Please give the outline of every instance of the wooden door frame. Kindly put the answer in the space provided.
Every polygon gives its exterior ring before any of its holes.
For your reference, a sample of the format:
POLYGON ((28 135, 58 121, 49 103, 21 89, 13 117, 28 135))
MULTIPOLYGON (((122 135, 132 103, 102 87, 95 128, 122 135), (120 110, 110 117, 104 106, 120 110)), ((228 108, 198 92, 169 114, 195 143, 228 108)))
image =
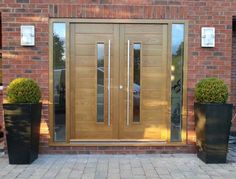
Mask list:
MULTIPOLYGON (((187 143, 187 117, 188 113, 187 108, 187 75, 188 53, 188 20, 164 20, 142 19, 79 19, 57 18, 50 18, 49 21, 49 103, 49 133, 49 146, 88 146, 91 144, 85 143, 70 144, 70 113, 66 111, 66 120, 65 118, 66 128, 66 142, 54 142, 54 110, 53 101, 54 97, 53 90, 53 35, 52 37, 53 29, 53 23, 66 23, 66 60, 66 106, 66 110, 69 111, 70 99, 69 87, 70 87, 69 73, 70 69, 70 52, 70 23, 84 23, 91 24, 89 23, 100 24, 110 24, 108 23, 117 24, 167 24, 168 28, 167 40, 168 40, 167 44, 168 50, 167 55, 169 67, 170 68, 172 58, 171 41, 171 37, 172 24, 184 24, 184 53, 183 76, 183 94, 182 117, 182 126, 181 130, 182 142, 170 142, 170 129, 168 136, 167 143, 161 145, 161 146, 186 145, 187 143)), ((119 143, 101 142, 97 141, 99 142, 91 143, 92 146, 123 146, 127 145, 136 146, 144 145, 146 144, 142 142, 136 143, 119 143)), ((155 146, 160 146, 160 143, 151 143, 155 146)), ((147 142, 146 145, 150 147, 150 142, 147 142)), ((171 94, 170 92, 169 99, 170 99, 171 94)), ((168 73, 171 73, 170 69, 168 73)), ((119 141, 118 139, 113 141, 119 141)))

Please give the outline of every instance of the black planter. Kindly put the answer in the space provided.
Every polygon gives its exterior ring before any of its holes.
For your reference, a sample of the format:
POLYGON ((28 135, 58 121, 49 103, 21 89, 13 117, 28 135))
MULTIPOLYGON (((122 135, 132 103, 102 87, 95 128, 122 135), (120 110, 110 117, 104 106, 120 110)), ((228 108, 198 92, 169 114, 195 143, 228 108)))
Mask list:
POLYGON ((39 138, 40 129, 41 113, 42 103, 38 104, 3 104, 6 133, 7 144, 9 160, 9 164, 31 164, 34 160, 38 158, 39 138))
POLYGON ((197 139, 196 143, 197 147, 197 155, 200 159, 206 163, 225 163, 227 155, 228 149, 228 143, 230 131, 231 122, 232 118, 232 104, 205 104, 195 103, 194 108, 196 128, 196 133, 197 139))

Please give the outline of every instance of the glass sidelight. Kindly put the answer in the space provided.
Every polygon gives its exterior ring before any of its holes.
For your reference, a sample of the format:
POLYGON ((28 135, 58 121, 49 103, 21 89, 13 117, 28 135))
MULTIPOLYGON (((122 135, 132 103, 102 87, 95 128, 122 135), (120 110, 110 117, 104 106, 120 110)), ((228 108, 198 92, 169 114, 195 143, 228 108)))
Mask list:
POLYGON ((172 27, 172 55, 171 76, 171 141, 181 141, 182 121, 182 115, 183 95, 183 73, 184 53, 184 24, 173 24, 172 27))
POLYGON ((65 126, 66 110, 65 103, 66 105, 65 94, 65 86, 65 74, 66 52, 65 39, 66 29, 66 24, 64 23, 53 23, 53 91, 54 97, 53 101, 54 117, 54 140, 57 141, 65 141, 65 126))

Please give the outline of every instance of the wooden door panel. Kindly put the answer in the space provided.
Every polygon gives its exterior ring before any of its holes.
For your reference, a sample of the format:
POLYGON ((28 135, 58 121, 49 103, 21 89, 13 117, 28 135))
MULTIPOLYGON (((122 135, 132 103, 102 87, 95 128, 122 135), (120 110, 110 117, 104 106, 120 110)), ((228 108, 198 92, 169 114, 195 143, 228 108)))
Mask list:
POLYGON ((94 68, 96 65, 97 64, 95 60, 89 56, 75 56, 75 58, 79 58, 81 59, 77 61, 76 64, 77 65, 80 67, 85 67, 89 68, 90 67, 94 68))
POLYGON ((124 27, 125 25, 124 33, 128 35, 132 34, 136 34, 140 35, 149 34, 153 35, 154 34, 158 34, 162 35, 163 33, 163 25, 159 25, 155 24, 151 25, 150 23, 150 25, 136 24, 125 24, 124 27))
MULTIPOLYGON (((108 41, 110 40, 112 47, 110 52, 110 56, 112 61, 111 66, 112 71, 111 72, 111 89, 115 89, 113 87, 118 80, 118 74, 113 65, 118 66, 117 64, 119 57, 117 57, 118 53, 116 51, 118 45, 117 44, 115 34, 118 25, 110 24, 71 24, 71 63, 70 67, 71 71, 70 76, 70 82, 72 90, 71 97, 71 131, 71 139, 109 139, 116 138, 115 133, 118 129, 114 129, 115 113, 111 106, 111 125, 108 127, 108 97, 108 88, 107 90, 108 82, 108 41), (98 43, 103 44, 104 48, 99 50, 103 51, 104 55, 103 67, 97 72, 97 58, 103 58, 98 56, 98 43), (103 122, 97 122, 97 110, 103 110, 103 122), (98 84, 97 78, 103 78, 103 82, 98 84)), ((116 91, 111 91, 111 101, 114 101, 115 96, 116 91)))
POLYGON ((88 35, 95 34, 105 34, 105 35, 109 34, 113 34, 114 32, 114 28, 115 28, 113 24, 76 24, 75 31, 78 34, 90 34, 88 35))
POLYGON ((169 101, 169 93, 168 82, 170 78, 168 74, 167 49, 167 25, 163 24, 158 25, 132 24, 71 24, 71 51, 70 74, 70 82, 71 92, 70 96, 71 130, 71 139, 100 139, 127 139, 134 140, 138 139, 157 140, 166 140, 167 136, 169 117, 168 109, 170 104, 169 101), (134 65, 133 61, 134 55, 133 47, 134 43, 141 43, 140 58, 140 84, 135 84, 137 88, 140 88, 140 97, 134 95, 135 88, 133 89, 134 78, 133 74, 134 70, 134 65), (97 85, 97 79, 98 75, 97 66, 98 51, 97 50, 97 43, 104 43, 104 68, 102 68, 104 77, 103 84, 97 85), (111 80, 110 92, 111 96, 110 103, 110 108, 111 122, 109 127, 108 124, 108 44, 109 39, 111 42, 111 49, 110 53, 111 61, 110 67, 111 75, 111 80), (129 122, 127 126, 127 82, 128 78, 127 69, 127 57, 128 39, 130 42, 130 70, 129 79, 130 83, 129 122), (133 122, 133 113, 138 113, 132 108, 139 101, 140 107, 140 122, 133 122), (104 108, 104 122, 97 122, 97 113, 98 105, 104 108), (97 92, 104 89, 104 96, 97 92), (102 106, 99 101, 103 99, 105 104, 102 106))
POLYGON ((76 44, 76 50, 77 48, 76 53, 76 55, 79 56, 87 56, 94 57, 95 62, 96 60, 95 58, 96 56, 95 57, 96 53, 95 55, 96 51, 95 47, 96 49, 96 44, 86 44, 84 45, 80 44, 76 44))
MULTIPOLYGON (((161 33, 159 34, 142 34, 142 44, 145 45, 162 45, 163 41, 162 40, 162 35, 161 33)), ((137 34, 132 34, 132 33, 127 36, 129 37, 124 40, 128 41, 126 40, 136 41, 137 39, 137 34)))
MULTIPOLYGON (((142 48, 143 46, 142 50, 142 54, 144 57, 147 56, 158 56, 162 54, 162 45, 143 45, 142 48)), ((158 60, 157 58, 156 60, 158 60)))
POLYGON ((142 62, 142 66, 145 67, 161 67, 163 64, 162 57, 163 59, 162 55, 150 56, 146 55, 145 58, 144 62, 143 60, 142 62))
POLYGON ((121 50, 120 55, 123 56, 119 65, 125 67, 121 71, 120 77, 122 85, 123 83, 126 90, 127 88, 127 81, 128 77, 127 70, 127 61, 128 47, 127 42, 130 41, 130 72, 129 77, 131 89, 129 93, 130 97, 129 112, 129 123, 127 126, 127 90, 122 91, 120 95, 121 102, 120 103, 120 111, 122 114, 120 115, 119 132, 119 139, 139 139, 162 140, 167 140, 168 125, 169 119, 168 109, 169 105, 169 89, 167 89, 167 82, 171 79, 169 79, 167 63, 167 25, 146 25, 136 24, 134 25, 121 25, 120 38, 121 36, 120 44, 121 50), (141 44, 140 57, 140 93, 139 104, 140 122, 133 122, 133 105, 137 105, 133 94, 134 72, 134 44, 138 43, 141 44))

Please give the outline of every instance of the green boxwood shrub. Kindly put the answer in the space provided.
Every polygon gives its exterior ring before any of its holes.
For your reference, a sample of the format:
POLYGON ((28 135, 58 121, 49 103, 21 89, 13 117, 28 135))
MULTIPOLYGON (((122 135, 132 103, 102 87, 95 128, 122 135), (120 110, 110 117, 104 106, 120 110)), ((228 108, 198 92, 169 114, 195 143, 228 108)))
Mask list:
POLYGON ((224 82, 223 80, 216 78, 205 78, 207 79, 203 79, 198 82, 195 89, 195 98, 197 102, 202 103, 221 103, 219 104, 226 103, 226 102, 228 98, 228 90, 227 86, 224 82))
POLYGON ((41 92, 39 87, 35 81, 29 78, 17 78, 10 83, 7 88, 7 102, 12 103, 39 103, 41 96, 41 92))

